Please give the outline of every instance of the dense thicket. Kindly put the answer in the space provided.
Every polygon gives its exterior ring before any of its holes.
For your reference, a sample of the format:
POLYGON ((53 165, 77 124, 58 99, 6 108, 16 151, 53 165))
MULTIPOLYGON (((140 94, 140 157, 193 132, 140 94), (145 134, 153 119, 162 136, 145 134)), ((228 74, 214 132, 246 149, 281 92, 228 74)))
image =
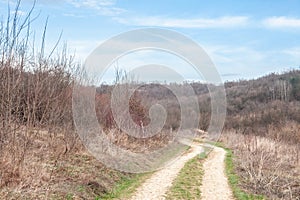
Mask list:
POLYGON ((46 48, 45 43, 47 22, 44 28, 44 33, 40 36, 41 46, 37 48, 35 40, 34 32, 30 29, 33 17, 32 12, 34 7, 24 16, 19 15, 20 1, 17 1, 13 12, 9 10, 7 19, 0 23, 0 153, 0 186, 16 183, 16 179, 20 180, 22 166, 29 150, 33 148, 33 142, 38 136, 40 131, 47 131, 49 138, 59 134, 63 137, 66 148, 69 148, 75 137, 73 129, 71 95, 77 66, 73 62, 73 57, 67 55, 66 46, 60 48, 56 45, 52 49, 46 48))
POLYGON ((230 82, 225 84, 226 88, 228 105, 227 109, 228 111, 225 129, 234 129, 236 132, 246 134, 253 134, 275 138, 280 138, 287 142, 300 142, 300 135, 298 131, 300 119, 300 101, 299 103, 300 84, 299 80, 300 76, 300 70, 294 70, 281 74, 271 74, 255 80, 246 81, 230 82))

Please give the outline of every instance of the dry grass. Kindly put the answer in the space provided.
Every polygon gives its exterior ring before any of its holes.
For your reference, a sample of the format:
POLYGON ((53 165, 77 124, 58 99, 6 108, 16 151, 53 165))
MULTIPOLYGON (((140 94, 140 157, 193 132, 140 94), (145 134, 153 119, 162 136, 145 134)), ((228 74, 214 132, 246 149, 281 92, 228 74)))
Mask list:
POLYGON ((172 133, 165 130, 157 134, 152 137, 146 138, 136 138, 116 129, 111 129, 107 131, 106 132, 107 136, 111 142, 124 149, 130 150, 132 152, 139 152, 137 153, 146 152, 151 152, 155 150, 159 149, 165 146, 168 142, 173 140, 175 136, 172 133))
POLYGON ((14 168, 9 160, 13 158, 8 150, 1 151, 6 154, 1 161, 0 188, 0 199, 65 199, 69 198, 86 199, 94 199, 103 195, 111 190, 118 181, 125 177, 130 177, 130 175, 108 169, 93 157, 87 153, 79 141, 76 138, 76 143, 71 151, 66 151, 67 146, 63 134, 52 137, 46 131, 36 132, 34 139, 28 139, 29 143, 23 159, 19 166, 14 168))
MULTIPOLYGON (((60 130, 55 130, 53 134, 47 130, 33 129, 29 131, 25 127, 16 131, 14 144, 7 145, 1 150, 0 171, 0 199, 90 199, 105 198, 109 195, 116 195, 114 191, 116 186, 121 184, 125 185, 121 189, 126 191, 126 187, 139 182, 139 178, 132 174, 123 173, 108 168, 102 164, 86 151, 77 135, 73 135, 64 133, 56 134, 60 130), (23 145, 24 141, 26 141, 26 145, 23 145), (18 161, 18 165, 14 164, 18 161)), ((118 144, 134 151, 148 151, 158 147, 164 143, 161 136, 152 140, 144 141, 136 141, 124 134, 119 135, 119 138, 109 134, 117 133, 112 130, 108 134, 112 140, 115 139, 118 144)))
POLYGON ((168 191, 166 195, 166 199, 170 200, 171 199, 199 199, 201 196, 200 186, 202 181, 203 173, 204 175, 203 166, 203 160, 206 156, 206 152, 201 154, 195 157, 186 163, 176 178, 173 182, 171 187, 168 191))
POLYGON ((300 149, 299 145, 289 145, 280 141, 277 141, 258 136, 227 133, 222 136, 223 142, 229 146, 234 152, 237 172, 241 177, 241 187, 247 192, 255 194, 262 194, 271 199, 299 199, 300 195, 300 159, 299 155, 300 149))

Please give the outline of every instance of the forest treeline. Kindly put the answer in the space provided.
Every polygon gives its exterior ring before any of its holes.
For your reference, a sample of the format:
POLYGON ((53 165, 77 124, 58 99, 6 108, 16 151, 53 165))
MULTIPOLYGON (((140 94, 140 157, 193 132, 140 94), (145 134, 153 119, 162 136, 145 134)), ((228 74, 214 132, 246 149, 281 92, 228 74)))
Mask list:
POLYGON ((274 138, 281 139, 287 142, 296 143, 300 142, 299 128, 300 116, 299 98, 300 90, 300 70, 294 70, 281 74, 271 74, 255 80, 234 82, 225 83, 228 104, 227 109, 227 117, 225 127, 225 129, 233 129, 242 134, 254 134, 274 138))
MULTIPOLYGON (((227 102, 227 113, 224 131, 233 131, 243 134, 252 134, 274 138, 280 138, 284 141, 294 143, 300 142, 300 135, 298 131, 300 119, 300 70, 292 70, 281 74, 273 73, 257 79, 228 82, 224 84, 226 92, 227 102)), ((180 106, 176 97, 168 87, 172 84, 183 88, 185 84, 191 85, 199 100, 200 118, 199 125, 200 129, 207 130, 210 120, 210 95, 207 85, 198 82, 184 84, 172 83, 166 85, 155 83, 141 84, 135 83, 137 89, 132 97, 130 106, 131 114, 137 124, 143 120, 146 125, 148 117, 147 111, 151 105, 158 103, 162 104, 166 109, 168 113, 167 121, 164 128, 169 129, 171 128, 175 130, 179 127, 180 121, 180 106)), ((100 105, 99 110, 101 118, 100 122, 105 127, 112 128, 114 124, 112 114, 110 110, 110 94, 113 89, 112 85, 103 85, 97 88, 97 99, 100 105)))

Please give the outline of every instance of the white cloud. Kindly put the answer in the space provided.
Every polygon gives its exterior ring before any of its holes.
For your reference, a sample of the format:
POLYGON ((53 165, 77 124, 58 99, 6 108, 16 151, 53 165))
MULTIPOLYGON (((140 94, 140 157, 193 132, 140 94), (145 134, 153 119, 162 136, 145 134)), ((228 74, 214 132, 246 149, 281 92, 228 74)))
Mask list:
POLYGON ((300 28, 300 18, 291 18, 284 16, 274 16, 276 17, 271 17, 264 20, 263 19, 263 23, 266 27, 273 28, 300 28))
POLYGON ((68 46, 70 49, 75 51, 75 55, 78 62, 79 61, 84 62, 88 55, 104 41, 86 40, 71 40, 69 41, 68 42, 68 46))
MULTIPOLYGON (((21 16, 25 16, 27 13, 23 11, 19 10, 17 12, 17 15, 21 16)), ((13 15, 16 13, 16 11, 11 11, 10 14, 13 15)))
POLYGON ((75 18, 83 18, 86 16, 77 14, 69 13, 63 13, 63 16, 75 18))
POLYGON ((295 47, 291 48, 283 50, 283 53, 287 53, 286 54, 300 58, 300 47, 295 47))
POLYGON ((97 14, 108 16, 115 16, 125 12, 125 10, 121 8, 119 8, 115 6, 116 2, 113 0, 64 0, 68 3, 77 8, 84 8, 96 10, 99 13, 97 14))
POLYGON ((109 0, 66 0, 75 6, 78 7, 84 6, 89 7, 107 6, 111 6, 115 4, 115 1, 109 0))
MULTIPOLYGON (((247 46, 226 46, 218 45, 220 46, 215 46, 211 45, 213 46, 206 46, 204 47, 215 63, 220 66, 229 66, 229 68, 234 69, 235 67, 239 68, 240 67, 260 66, 261 63, 264 63, 270 52, 262 52, 247 46)), ((230 71, 225 73, 232 73, 235 71, 230 71)))
POLYGON ((261 50, 254 48, 250 46, 237 46, 231 45, 227 46, 218 45, 220 46, 208 45, 204 47, 213 61, 216 65, 218 69, 221 74, 225 74, 224 80, 230 79, 247 78, 252 78, 259 77, 266 74, 274 72, 281 72, 285 71, 290 70, 295 67, 300 65, 300 47, 298 46, 281 50, 261 50), (226 74, 238 74, 238 76, 227 77, 226 74))
POLYGON ((158 16, 154 17, 140 17, 124 19, 125 18, 114 18, 120 23, 129 25, 144 26, 157 26, 162 27, 185 28, 219 28, 238 27, 243 26, 248 24, 248 22, 249 18, 245 16, 226 16, 218 18, 197 18, 189 19, 173 18, 169 18, 158 16))
POLYGON ((281 52, 284 54, 288 55, 290 60, 292 60, 295 66, 300 66, 300 47, 294 47, 286 49, 285 49, 281 52))

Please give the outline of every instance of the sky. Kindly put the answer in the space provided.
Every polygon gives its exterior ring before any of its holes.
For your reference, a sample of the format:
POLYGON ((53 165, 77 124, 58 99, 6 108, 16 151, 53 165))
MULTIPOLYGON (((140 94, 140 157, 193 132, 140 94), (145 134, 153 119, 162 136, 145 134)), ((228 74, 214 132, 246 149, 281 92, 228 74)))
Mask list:
MULTIPOLYGON (((39 14, 39 18, 33 22, 32 27, 37 33, 41 32, 48 16, 47 38, 47 45, 50 49, 55 43, 62 31, 62 41, 67 42, 69 53, 75 53, 77 61, 84 62, 88 55, 103 42, 116 35, 140 28, 147 28, 152 27, 173 30, 184 35, 199 44, 213 61, 223 81, 256 78, 274 72, 282 72, 292 69, 299 69, 300 63, 300 0, 269 0, 235 1, 231 0, 215 1, 192 0, 186 1, 180 0, 71 0, 37 0, 34 14, 39 14)), ((152 64, 170 65, 187 80, 198 80, 199 76, 192 67, 175 56, 153 51, 139 51, 123 57, 118 62, 120 66, 130 70, 132 66, 152 64)), ((33 2, 32 0, 22 0, 19 15, 26 15, 33 2)), ((0 16, 6 16, 8 1, 13 9, 14 1, 0 0, 0 16)), ((112 77, 113 71, 112 67, 108 71, 107 79, 112 77)))

